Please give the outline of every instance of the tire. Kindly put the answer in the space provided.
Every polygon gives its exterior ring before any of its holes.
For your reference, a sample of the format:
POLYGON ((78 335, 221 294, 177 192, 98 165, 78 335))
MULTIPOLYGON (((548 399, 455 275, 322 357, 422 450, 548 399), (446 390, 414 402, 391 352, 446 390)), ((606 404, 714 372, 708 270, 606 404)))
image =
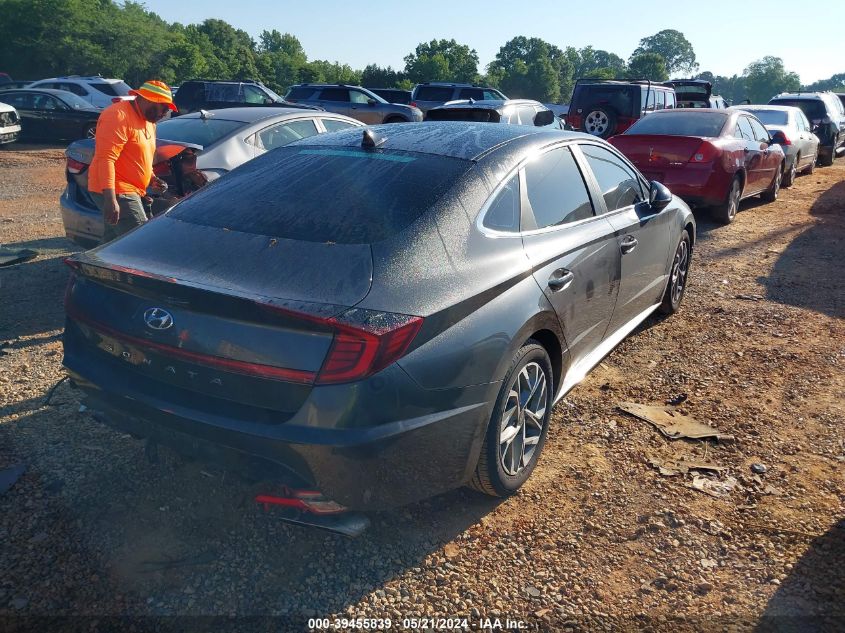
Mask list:
POLYGON ((479 492, 496 497, 507 497, 516 492, 530 476, 538 461, 547 436, 552 406, 553 374, 549 357, 544 348, 532 339, 520 348, 515 356, 498 395, 486 433, 474 475, 468 485, 479 492), (526 399, 526 393, 533 384, 536 388, 526 399), (503 435, 510 435, 510 441, 502 440, 503 435), (525 444, 525 439, 530 439, 532 444, 525 444))
POLYGON ((800 154, 796 154, 795 158, 790 169, 786 170, 784 174, 781 183, 781 187, 786 188, 791 187, 794 183, 797 176, 797 169, 800 162, 801 158, 800 154))
POLYGON ((776 173, 770 186, 767 190, 760 194, 761 195, 761 199, 767 202, 775 202, 778 198, 780 187, 783 177, 783 164, 781 167, 776 173))
POLYGON ((813 159, 809 164, 807 168, 805 168, 805 174, 810 175, 814 173, 816 165, 818 161, 818 149, 817 147, 816 154, 813 159))
POLYGON ((611 109, 600 106, 592 106, 586 109, 586 113, 583 120, 583 129, 586 133, 606 139, 615 133, 617 126, 617 113, 611 109))
POLYGON ((712 208, 711 214, 714 219, 725 225, 732 223, 738 211, 741 195, 740 176, 735 176, 728 190, 724 203, 712 208))
POLYGON ((819 161, 819 166, 832 166, 834 163, 836 153, 836 149, 838 142, 838 138, 834 138, 831 148, 830 155, 825 157, 819 161))
POLYGON ((692 254, 690 234, 684 229, 675 252, 669 278, 662 302, 657 311, 664 315, 671 315, 678 311, 686 289, 692 254))
POLYGON ((83 128, 82 137, 84 139, 91 139, 95 138, 96 128, 96 124, 89 124, 83 128))

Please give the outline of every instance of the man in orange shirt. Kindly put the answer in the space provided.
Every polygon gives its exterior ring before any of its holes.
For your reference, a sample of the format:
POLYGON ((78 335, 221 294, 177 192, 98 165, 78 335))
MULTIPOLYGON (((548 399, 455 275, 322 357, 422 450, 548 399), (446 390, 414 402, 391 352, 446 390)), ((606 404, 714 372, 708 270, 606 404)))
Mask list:
POLYGON ((102 243, 110 241, 145 222, 147 218, 143 206, 142 199, 153 176, 152 167, 156 144, 156 122, 164 117, 168 109, 176 111, 169 86, 159 81, 147 81, 139 89, 130 91, 135 100, 117 102, 104 110, 98 118, 95 139, 95 154, 89 169, 88 187, 93 199, 103 214, 104 228, 102 243))

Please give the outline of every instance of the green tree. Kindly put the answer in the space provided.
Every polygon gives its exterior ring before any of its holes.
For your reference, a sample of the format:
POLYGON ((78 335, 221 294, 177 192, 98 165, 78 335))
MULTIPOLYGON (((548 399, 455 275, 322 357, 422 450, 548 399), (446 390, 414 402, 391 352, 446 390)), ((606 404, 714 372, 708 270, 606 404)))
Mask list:
POLYGON ((838 73, 833 75, 828 79, 820 80, 802 87, 802 90, 811 91, 823 91, 828 90, 836 92, 845 92, 845 73, 838 73))
POLYGON ((691 43, 687 40, 682 32, 672 29, 664 29, 651 36, 641 39, 639 45, 632 54, 630 62, 635 58, 647 53, 656 53, 663 56, 667 73, 680 73, 690 76, 699 66, 691 43))
POLYGON ((798 74, 786 71, 781 57, 767 56, 761 59, 751 63, 744 71, 747 94, 752 103, 767 103, 771 97, 781 92, 798 91, 801 85, 798 74))
POLYGON ((316 60, 309 63, 307 67, 313 73, 313 77, 310 81, 356 85, 360 83, 361 72, 353 69, 347 64, 341 64, 338 62, 331 62, 323 60, 316 60))
POLYGON ((414 51, 405 57, 405 73, 408 79, 416 83, 431 81, 442 81, 475 82, 478 76, 478 64, 479 60, 477 52, 465 45, 457 43, 455 39, 449 40, 441 39, 419 44, 414 51))
POLYGON ((625 61, 620 57, 612 53, 588 46, 576 51, 574 57, 570 52, 570 58, 575 60, 574 77, 579 78, 618 78, 623 77, 626 71, 625 61))
POLYGON ((375 64, 370 64, 365 67, 361 74, 361 85, 370 88, 388 88, 397 87, 405 79, 403 73, 396 71, 389 66, 383 68, 375 64))
MULTIPOLYGON (((306 80, 303 76, 308 62, 307 57, 301 44, 296 37, 288 33, 282 34, 278 30, 265 31, 260 34, 257 58, 257 64, 260 76, 265 83, 273 89, 283 93, 292 85, 306 80)), ((310 71, 307 79, 312 80, 310 71)))
POLYGON ((645 79, 653 81, 666 81, 669 77, 664 59, 659 53, 642 53, 642 54, 632 57, 628 65, 628 77, 631 79, 645 79))
POLYGON ((503 90, 511 98, 529 98, 544 102, 557 102, 569 95, 562 96, 561 87, 570 81, 573 70, 572 64, 561 49, 539 38, 529 38, 519 35, 500 48, 493 62, 488 65, 488 80, 503 90))

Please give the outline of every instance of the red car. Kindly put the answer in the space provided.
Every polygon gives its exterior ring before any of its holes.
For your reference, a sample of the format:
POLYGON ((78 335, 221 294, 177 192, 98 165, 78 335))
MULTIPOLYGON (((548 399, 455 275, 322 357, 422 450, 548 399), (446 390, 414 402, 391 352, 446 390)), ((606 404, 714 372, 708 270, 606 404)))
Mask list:
POLYGON ((655 112, 638 121, 623 134, 612 137, 609 141, 630 159, 648 179, 661 182, 692 206, 711 207, 714 218, 726 225, 734 220, 741 200, 759 194, 767 201, 777 200, 784 163, 784 154, 781 148, 758 119, 747 112, 710 109, 675 109, 655 112))

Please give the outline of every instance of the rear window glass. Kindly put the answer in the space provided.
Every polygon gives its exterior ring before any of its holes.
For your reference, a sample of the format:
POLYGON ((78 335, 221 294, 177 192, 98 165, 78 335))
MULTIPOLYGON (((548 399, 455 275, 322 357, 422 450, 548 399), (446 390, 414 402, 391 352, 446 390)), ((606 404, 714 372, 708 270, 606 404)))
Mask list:
POLYGON ((645 117, 639 120, 623 134, 644 134, 713 137, 718 137, 728 118, 725 114, 717 113, 710 113, 674 112, 664 111, 664 113, 656 113, 645 117))
POLYGON ((245 124, 240 122, 218 119, 203 119, 199 117, 193 118, 180 117, 174 119, 170 119, 157 124, 156 136, 161 139, 197 144, 207 147, 245 124))
POLYGON ((788 113, 783 111, 771 110, 750 110, 750 112, 756 116, 764 125, 788 125, 788 113))
POLYGON ((451 108, 429 110, 426 116, 426 120, 437 121, 460 121, 483 122, 499 122, 501 117, 497 111, 489 109, 479 109, 467 108, 465 109, 451 108))
POLYGON ((809 99, 780 99, 770 101, 769 104, 771 105, 792 106, 800 108, 811 121, 815 120, 817 121, 827 116, 825 106, 823 102, 819 100, 809 99))
POLYGON ((417 90, 417 92, 414 98, 421 101, 447 101, 452 100, 453 88, 451 87, 420 86, 417 90))
POLYGON ((305 87, 294 87, 287 93, 286 98, 289 99, 303 100, 312 98, 312 97, 315 92, 315 88, 305 87))
POLYGON ((471 165, 469 161, 425 154, 371 151, 346 147, 311 147, 298 145, 279 149, 247 163, 224 178, 202 189, 175 207, 169 216, 191 223, 262 235, 313 242, 370 243, 381 241, 405 229, 436 203, 471 165))
POLYGON ((92 83, 88 85, 103 93, 110 96, 124 96, 128 95, 130 89, 128 85, 121 81, 116 83, 109 83, 105 82, 99 83, 92 83))

